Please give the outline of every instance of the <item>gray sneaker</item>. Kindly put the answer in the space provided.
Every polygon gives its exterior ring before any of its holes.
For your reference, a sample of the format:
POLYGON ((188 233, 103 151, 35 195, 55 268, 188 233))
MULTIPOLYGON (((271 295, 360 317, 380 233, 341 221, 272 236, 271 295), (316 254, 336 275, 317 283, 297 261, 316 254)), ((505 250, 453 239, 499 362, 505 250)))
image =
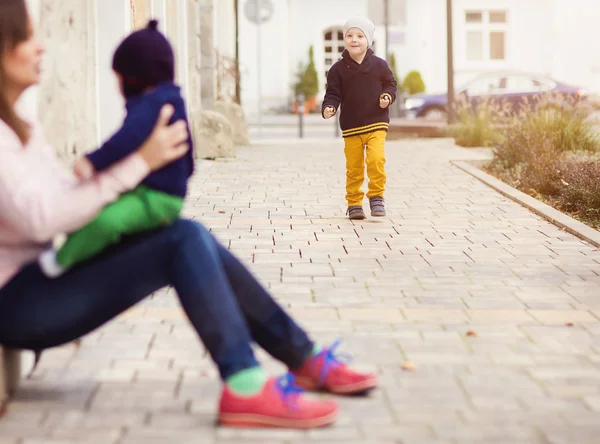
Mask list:
POLYGON ((374 196, 369 199, 370 203, 371 216, 378 217, 386 216, 386 212, 385 207, 384 198, 379 196, 374 196))
POLYGON ((366 219, 365 213, 364 212, 362 206, 349 206, 347 210, 347 214, 351 220, 361 220, 366 219))

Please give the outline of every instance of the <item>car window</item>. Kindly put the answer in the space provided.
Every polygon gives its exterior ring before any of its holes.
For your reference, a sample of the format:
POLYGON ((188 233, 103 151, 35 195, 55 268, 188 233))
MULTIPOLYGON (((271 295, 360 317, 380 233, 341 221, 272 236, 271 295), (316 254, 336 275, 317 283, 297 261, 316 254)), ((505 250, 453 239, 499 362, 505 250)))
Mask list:
POLYGON ((538 87, 540 91, 547 91, 555 87, 557 85, 553 81, 547 78, 543 77, 536 77, 534 80, 535 85, 538 87))
POLYGON ((476 79, 468 85, 466 90, 468 95, 470 96, 485 95, 493 93, 495 90, 500 89, 501 77, 497 76, 487 76, 476 79))
POLYGON ((531 77, 525 76, 519 75, 521 76, 507 76, 506 80, 506 84, 504 92, 508 94, 515 93, 520 93, 535 92, 540 91, 540 83, 531 77))

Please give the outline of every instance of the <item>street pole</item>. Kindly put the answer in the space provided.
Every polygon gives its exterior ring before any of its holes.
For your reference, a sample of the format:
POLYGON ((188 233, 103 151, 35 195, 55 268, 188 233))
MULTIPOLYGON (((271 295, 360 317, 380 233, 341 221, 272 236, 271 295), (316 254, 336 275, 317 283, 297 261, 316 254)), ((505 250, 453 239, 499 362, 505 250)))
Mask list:
POLYGON ((262 102, 261 79, 261 14, 261 0, 256 0, 257 20, 257 88, 258 104, 257 102, 258 115, 257 119, 258 123, 258 138, 262 137, 261 136, 262 130, 262 102))
POLYGON ((388 43, 389 35, 389 0, 383 0, 384 4, 384 17, 385 39, 385 58, 389 63, 388 57, 389 59, 389 47, 388 43))
POLYGON ((304 136, 304 123, 303 119, 304 119, 305 102, 305 98, 304 93, 300 93, 298 96, 298 105, 299 127, 299 138, 303 138, 304 136))
POLYGON ((236 74, 236 89, 235 94, 237 103, 241 105, 241 95, 240 74, 239 51, 239 0, 233 0, 234 4, 235 22, 235 52, 236 74))
POLYGON ((452 14, 452 0, 446 0, 447 16, 447 92, 448 114, 448 124, 452 124, 455 122, 454 85, 454 71, 453 48, 453 37, 452 14))

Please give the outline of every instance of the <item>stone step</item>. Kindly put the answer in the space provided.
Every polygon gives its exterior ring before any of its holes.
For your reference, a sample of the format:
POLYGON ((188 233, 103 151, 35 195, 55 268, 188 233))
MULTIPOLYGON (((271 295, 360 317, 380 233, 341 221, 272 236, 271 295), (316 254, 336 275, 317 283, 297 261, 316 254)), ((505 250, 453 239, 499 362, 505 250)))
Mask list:
POLYGON ((19 350, 9 349, 0 346, 0 415, 4 412, 9 399, 16 389, 18 385, 21 373, 21 354, 19 350))

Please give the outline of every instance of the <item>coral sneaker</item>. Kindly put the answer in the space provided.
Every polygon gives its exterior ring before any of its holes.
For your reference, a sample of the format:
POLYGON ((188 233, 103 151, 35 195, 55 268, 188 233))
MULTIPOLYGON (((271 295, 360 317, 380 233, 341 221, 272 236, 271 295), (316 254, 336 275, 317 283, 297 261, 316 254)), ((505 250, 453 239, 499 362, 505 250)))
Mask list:
POLYGON ((329 348, 324 350, 308 359, 302 367, 291 372, 296 376, 297 385, 307 390, 322 390, 341 395, 362 395, 377 387, 377 376, 373 374, 369 374, 359 373, 350 369, 350 368, 339 360, 344 359, 349 360, 349 357, 334 354, 336 349, 342 341, 338 340, 329 348))
POLYGON ((334 401, 326 400, 308 400, 303 395, 303 390, 296 385, 293 375, 287 374, 277 379, 273 378, 269 379, 260 393, 250 396, 244 396, 236 394, 225 385, 220 402, 219 415, 219 423, 227 426, 250 427, 271 427, 301 429, 317 428, 329 425, 335 421, 338 413, 338 406, 334 401))

